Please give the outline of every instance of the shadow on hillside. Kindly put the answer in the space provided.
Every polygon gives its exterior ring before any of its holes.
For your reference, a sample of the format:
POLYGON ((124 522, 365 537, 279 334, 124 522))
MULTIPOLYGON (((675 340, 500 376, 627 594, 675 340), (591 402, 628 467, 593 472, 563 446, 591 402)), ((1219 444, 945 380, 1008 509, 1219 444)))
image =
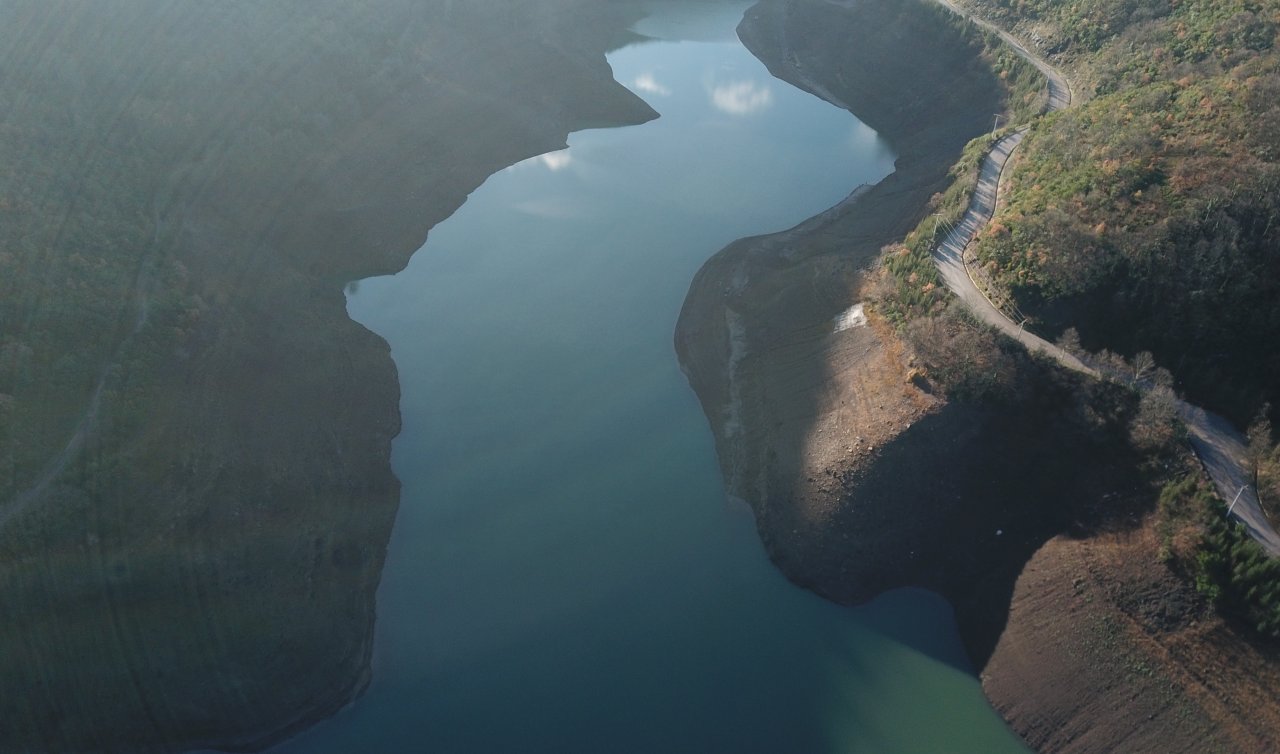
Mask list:
MULTIPOLYGON (((1058 535, 1081 537, 1136 527, 1153 498, 1138 469, 1138 461, 1123 440, 1133 401, 1117 388, 1088 381, 1025 358, 1019 369, 1030 383, 1020 399, 980 404, 955 401, 919 421, 880 449, 870 463, 841 479, 844 493, 837 511, 825 521, 804 520, 798 513, 804 506, 776 506, 771 529, 796 534, 768 541, 772 558, 792 580, 840 603, 859 604, 898 587, 921 587, 941 594, 953 604, 963 640, 975 668, 982 670, 1006 624, 1014 585, 1025 564, 1046 541, 1058 535)), ((927 644, 916 648, 931 655, 927 644)))
MULTIPOLYGON (((861 604, 891 589, 922 586, 950 600, 973 666, 984 667, 1007 621, 1013 586, 1029 558, 1049 539, 1060 534, 1081 536, 1133 526, 1150 498, 1123 439, 1132 400, 1105 386, 1081 381, 1019 353, 1018 395, 986 405, 953 401, 878 448, 874 459, 839 480, 843 493, 836 510, 818 520, 805 517, 797 462, 821 417, 821 387, 837 381, 821 342, 795 343, 850 304, 850 291, 883 244, 899 239, 926 213, 930 196, 943 188, 946 171, 968 138, 984 132, 1001 101, 997 81, 927 7, 869 2, 846 6, 778 1, 755 5, 739 31, 744 42, 779 76, 805 88, 811 80, 853 105, 857 116, 886 137, 900 154, 895 173, 860 197, 788 233, 740 241, 723 251, 700 271, 687 298, 676 339, 682 363, 717 432, 717 447, 731 492, 754 498, 758 526, 771 558, 791 580, 841 604, 861 604), (738 323, 747 343, 733 394, 725 383, 726 362, 737 348, 728 320, 738 323), (730 436, 720 407, 735 401, 749 432, 730 436), (746 281, 731 297, 723 285, 726 278, 746 281), (802 50, 791 46, 799 37, 808 41, 802 50)), ((893 632, 893 638, 971 674, 973 668, 914 632, 893 632)))

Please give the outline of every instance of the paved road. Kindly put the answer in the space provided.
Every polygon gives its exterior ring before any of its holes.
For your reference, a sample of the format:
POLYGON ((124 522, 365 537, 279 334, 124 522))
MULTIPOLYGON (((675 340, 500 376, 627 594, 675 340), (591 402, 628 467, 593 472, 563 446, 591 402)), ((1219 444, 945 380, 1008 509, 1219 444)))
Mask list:
POLYGON ((1071 369, 1096 376, 1097 372, 1066 351, 1019 326, 1007 317, 984 296, 971 279, 963 259, 963 251, 979 230, 989 222, 993 214, 1001 175, 1012 152, 1022 140, 1024 132, 1020 130, 1009 134, 997 141, 982 163, 977 187, 961 220, 934 250, 935 262, 947 287, 968 306, 979 319, 995 327, 1033 351, 1043 352, 1071 369))
POLYGON ((1220 495, 1229 503, 1239 497, 1232 510, 1232 515, 1244 524, 1253 538, 1257 541, 1274 557, 1280 557, 1280 536, 1263 515, 1253 482, 1251 465, 1246 459, 1246 443, 1242 434, 1223 417, 1180 400, 1179 412, 1187 426, 1191 445, 1213 481, 1220 495))
MULTIPOLYGON (((990 302, 974 283, 964 263, 963 250, 993 215, 1002 175, 1010 156, 1023 139, 1025 128, 998 139, 983 161, 976 190, 960 223, 952 228, 934 252, 935 262, 947 287, 969 307, 978 318, 1017 340, 1030 350, 1045 353, 1070 369, 1095 376, 1099 373, 1073 355, 1035 335, 1026 331, 990 302)), ((1228 502, 1236 501, 1231 513, 1248 528, 1250 535, 1274 557, 1280 557, 1280 536, 1263 515, 1252 481, 1251 465, 1246 460, 1244 436, 1223 417, 1179 400, 1178 411, 1188 429, 1190 443, 1221 496, 1228 502)), ((980 25, 995 32, 1047 76, 1049 93, 1047 111, 1067 108, 1072 102, 1071 86, 1061 72, 1029 51, 1013 37, 983 20, 972 17, 947 0, 936 1, 980 25)))
POLYGON ((1048 91, 1049 95, 1046 110, 1051 111, 1064 109, 1072 104, 1073 98, 1070 82, 1061 71, 1027 49, 1019 39, 988 21, 970 14, 950 0, 935 0, 939 3, 958 15, 981 27, 998 35, 1022 57, 1033 65, 1045 75, 1048 81, 1048 91))

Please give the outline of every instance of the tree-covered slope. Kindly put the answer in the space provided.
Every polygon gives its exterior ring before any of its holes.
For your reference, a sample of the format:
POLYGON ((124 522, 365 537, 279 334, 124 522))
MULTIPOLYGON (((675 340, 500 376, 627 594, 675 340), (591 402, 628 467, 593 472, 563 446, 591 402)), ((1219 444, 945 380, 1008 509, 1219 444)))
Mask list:
POLYGON ((1088 101, 1034 126, 1023 146, 1006 205, 980 243, 977 253, 987 272, 1013 292, 1021 310, 1038 318, 1051 335, 1073 324, 1090 350, 1149 351, 1171 369, 1191 398, 1223 411, 1243 425, 1263 403, 1280 400, 1280 182, 1280 53, 1275 49, 1280 3, 1227 0, 1124 2, 1117 0, 1063 3, 1040 0, 982 0, 972 4, 983 13, 1020 31, 1068 66, 1088 101))
POLYGON ((349 279, 398 271, 436 223, 454 211, 489 174, 524 157, 559 148, 571 129, 645 120, 653 111, 613 81, 603 52, 629 38, 614 5, 583 1, 248 0, 17 0, 0 8, 0 595, 0 751, 160 751, 203 747, 258 748, 339 709, 369 682, 375 595, 399 498, 388 455, 398 424, 396 373, 385 343, 346 317, 342 288, 349 279))

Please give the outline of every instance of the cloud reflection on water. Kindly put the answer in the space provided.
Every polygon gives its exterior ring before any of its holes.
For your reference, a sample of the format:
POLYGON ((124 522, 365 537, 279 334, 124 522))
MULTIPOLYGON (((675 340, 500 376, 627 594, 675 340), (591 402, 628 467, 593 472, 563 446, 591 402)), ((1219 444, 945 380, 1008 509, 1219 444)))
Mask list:
POLYGON ((719 110, 727 114, 739 116, 754 114, 770 107, 773 103, 773 93, 767 85, 749 81, 738 81, 731 83, 714 85, 710 92, 712 104, 719 110))
POLYGON ((538 160, 549 169, 553 171, 558 171, 570 165, 572 161, 572 157, 566 149, 561 151, 548 153, 539 156, 538 160))
POLYGON ((548 220, 563 220, 574 219, 582 216, 581 206, 571 200, 560 197, 546 197, 517 202, 511 205, 514 210, 520 213, 548 220))
POLYGON ((639 74, 634 81, 635 88, 643 92, 665 97, 672 95, 672 90, 658 82, 652 73, 646 73, 639 74))
POLYGON ((558 151, 550 152, 526 159, 504 168, 507 171, 519 170, 539 166, 544 167, 554 172, 562 170, 570 166, 575 161, 567 148, 558 151))

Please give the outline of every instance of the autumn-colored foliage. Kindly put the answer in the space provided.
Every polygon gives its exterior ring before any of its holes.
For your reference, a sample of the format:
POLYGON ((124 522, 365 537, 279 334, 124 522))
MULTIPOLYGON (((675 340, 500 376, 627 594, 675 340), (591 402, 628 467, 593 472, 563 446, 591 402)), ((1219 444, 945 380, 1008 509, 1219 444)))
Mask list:
POLYGON ((996 281, 1010 290, 1022 310, 1039 318, 1050 333, 1076 325, 1086 347, 1132 353, 1147 349, 1172 370, 1190 396, 1244 423, 1265 400, 1280 406, 1280 311, 1273 303, 1280 298, 1280 54, 1275 49, 1280 3, 1230 0, 1092 0, 1064 3, 1041 0, 978 0, 983 13, 1013 27, 1039 30, 1041 46, 1067 66, 1086 102, 1036 123, 1024 142, 1007 201, 996 221, 1009 232, 984 234, 976 252, 996 281))

